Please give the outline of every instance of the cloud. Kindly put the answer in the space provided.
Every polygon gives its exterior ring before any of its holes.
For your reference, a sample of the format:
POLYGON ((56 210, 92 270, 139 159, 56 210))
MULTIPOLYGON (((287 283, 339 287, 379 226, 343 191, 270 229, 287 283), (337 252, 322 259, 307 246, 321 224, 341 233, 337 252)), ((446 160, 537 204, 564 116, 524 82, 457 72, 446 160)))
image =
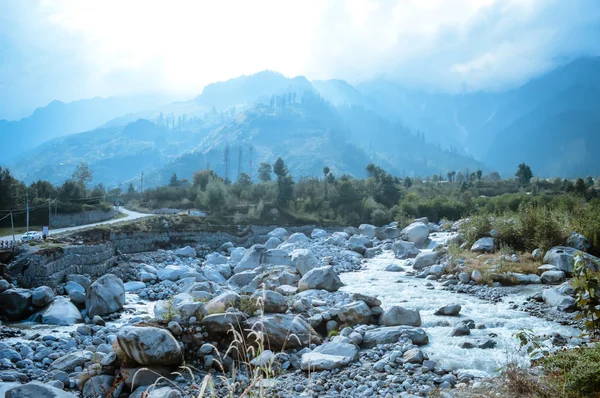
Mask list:
POLYGON ((0 81, 10 82, 0 85, 0 118, 23 116, 55 99, 66 101, 92 97, 144 92, 170 92, 186 97, 196 96, 207 83, 267 69, 276 70, 289 76, 304 75, 312 79, 342 78, 355 82, 381 76, 415 86, 444 90, 499 89, 520 83, 573 57, 600 54, 600 2, 596 0, 310 0, 299 1, 255 0, 194 1, 122 0, 87 1, 71 0, 24 0, 0 3, 0 81))

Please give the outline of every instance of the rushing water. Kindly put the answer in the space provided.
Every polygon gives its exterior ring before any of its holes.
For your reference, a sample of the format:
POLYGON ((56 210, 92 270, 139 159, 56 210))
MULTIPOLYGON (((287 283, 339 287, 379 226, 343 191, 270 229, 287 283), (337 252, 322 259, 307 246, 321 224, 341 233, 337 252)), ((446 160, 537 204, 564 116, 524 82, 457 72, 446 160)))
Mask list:
MULTIPOLYGON (((408 276, 403 272, 388 272, 384 269, 391 264, 398 264, 406 270, 410 269, 405 260, 397 260, 390 251, 375 258, 367 260, 365 269, 357 272, 343 273, 340 277, 346 285, 340 290, 355 293, 361 293, 377 297, 381 300, 384 310, 396 304, 408 309, 419 309, 422 321, 422 326, 429 336, 430 343, 422 349, 430 358, 445 368, 457 370, 467 370, 473 374, 484 376, 495 374, 509 360, 527 362, 526 354, 518 351, 518 342, 514 335, 522 329, 532 329, 537 336, 558 333, 566 337, 576 337, 582 334, 580 330, 532 316, 525 312, 512 309, 511 302, 518 303, 524 301, 526 297, 542 289, 539 285, 532 285, 515 289, 515 293, 507 296, 499 303, 493 303, 468 295, 445 290, 437 282, 408 276), (486 329, 473 329, 470 336, 452 337, 451 332, 454 325, 465 319, 471 319, 477 324, 484 324, 486 329), (477 338, 488 338, 495 334, 494 340, 498 343, 494 349, 459 349, 460 342, 477 338), (455 303, 461 305, 462 309, 458 317, 437 316, 433 313, 442 306, 455 303), (431 290, 425 285, 431 282, 436 288, 431 290)), ((435 243, 441 243, 448 238, 449 234, 437 234, 432 238, 435 243)))

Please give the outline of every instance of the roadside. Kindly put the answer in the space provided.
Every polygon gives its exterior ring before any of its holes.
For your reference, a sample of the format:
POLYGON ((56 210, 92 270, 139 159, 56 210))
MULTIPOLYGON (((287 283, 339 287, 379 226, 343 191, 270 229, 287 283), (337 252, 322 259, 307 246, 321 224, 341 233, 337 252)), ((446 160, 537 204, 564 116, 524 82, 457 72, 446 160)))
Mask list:
MULTIPOLYGON (((70 227, 54 229, 50 229, 49 235, 55 235, 100 225, 111 224, 119 222, 128 221, 153 216, 153 214, 146 214, 128 210, 120 206, 119 210, 122 216, 118 215, 112 219, 96 223, 82 225, 70 227)), ((24 231, 24 228, 16 228, 15 238, 19 240, 24 231)), ((0 236, 0 241, 9 241, 13 239, 12 234, 10 235, 0 236)), ((41 227, 31 227, 30 230, 41 231, 41 227)))

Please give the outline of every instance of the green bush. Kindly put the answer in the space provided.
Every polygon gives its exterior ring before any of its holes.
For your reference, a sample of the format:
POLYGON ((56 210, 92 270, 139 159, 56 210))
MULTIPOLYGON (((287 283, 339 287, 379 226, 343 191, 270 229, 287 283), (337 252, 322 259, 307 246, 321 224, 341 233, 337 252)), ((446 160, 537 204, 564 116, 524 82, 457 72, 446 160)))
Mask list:
POLYGON ((600 391, 600 347, 593 347, 591 348, 580 348, 562 351, 555 354, 543 360, 544 369, 546 374, 552 378, 558 383, 564 387, 564 392, 566 397, 583 397, 596 396, 600 391))

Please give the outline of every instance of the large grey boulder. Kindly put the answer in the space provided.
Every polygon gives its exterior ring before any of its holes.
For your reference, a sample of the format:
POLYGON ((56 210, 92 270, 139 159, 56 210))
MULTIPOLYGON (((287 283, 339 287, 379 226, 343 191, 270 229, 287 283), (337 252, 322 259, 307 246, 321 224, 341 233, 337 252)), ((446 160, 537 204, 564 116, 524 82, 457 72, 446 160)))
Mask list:
POLYGON ((566 245, 580 251, 586 251, 591 248, 591 244, 587 238, 581 234, 576 232, 572 232, 566 241, 566 245))
POLYGON ((52 302, 48 307, 41 311, 41 323, 55 325, 66 325, 66 326, 84 322, 84 320, 81 314, 75 305, 67 299, 61 297, 52 302))
POLYGON ((415 244, 411 242, 407 242, 399 239, 394 242, 392 246, 392 250, 394 253, 396 258, 401 259, 407 259, 416 257, 420 252, 420 250, 416 248, 415 244))
POLYGON ((288 305, 287 301, 284 296, 277 292, 270 290, 257 290, 252 294, 251 299, 257 301, 259 301, 263 308, 264 313, 284 313, 288 310, 288 305))
POLYGON ((576 308, 576 303, 574 298, 563 294, 557 289, 551 288, 545 289, 542 293, 542 297, 545 303, 553 307, 556 307, 558 310, 566 312, 573 312, 576 308))
POLYGON ((130 326, 121 328, 117 334, 117 341, 122 350, 126 353, 127 357, 131 358, 140 365, 179 365, 183 360, 183 355, 180 347, 178 343, 169 331, 154 327, 135 327, 130 326))
POLYGON ((393 306, 387 310, 386 309, 379 319, 379 324, 383 326, 399 326, 403 325, 410 326, 421 326, 421 319, 419 311, 415 309, 415 310, 406 309, 402 307, 398 306, 393 306))
POLYGON ((209 254, 206 257, 205 265, 212 265, 227 264, 228 260, 228 258, 220 253, 214 252, 209 254))
POLYGON ((11 320, 17 320, 24 319, 32 313, 31 304, 32 306, 32 292, 26 289, 14 288, 0 293, 0 314, 11 320))
POLYGON ((329 235, 325 230, 317 228, 315 228, 311 233, 311 239, 316 239, 325 238, 329 235))
POLYGON ((347 240, 346 245, 347 249, 358 253, 364 255, 366 251, 367 245, 369 242, 368 238, 362 235, 353 235, 347 240))
POLYGON ((369 224, 362 224, 358 227, 360 234, 361 234, 365 236, 369 239, 374 239, 376 234, 376 229, 378 228, 373 225, 369 224))
POLYGON ((106 274, 94 282, 90 287, 86 294, 86 307, 89 318, 99 314, 100 316, 116 312, 121 310, 126 302, 124 285, 121 279, 112 274, 106 274))
POLYGON ((32 295, 32 305, 36 307, 43 307, 51 303, 54 299, 54 293, 50 287, 44 286, 40 286, 40 287, 33 289, 31 293, 32 295))
POLYGON ((341 321, 349 325, 365 324, 369 324, 372 317, 372 313, 369 306, 362 300, 360 300, 344 305, 339 308, 338 317, 341 321))
POLYGON ((429 227, 425 223, 421 222, 415 222, 404 228, 401 232, 401 238, 405 240, 413 243, 419 246, 426 244, 428 240, 429 234, 429 227))
POLYGON ((316 257, 310 250, 306 249, 297 249, 291 252, 291 263, 296 269, 301 276, 305 275, 309 271, 319 265, 316 257))
POLYGON ((568 275, 572 274, 575 256, 578 254, 582 255, 586 266, 594 270, 599 270, 600 264, 600 259, 596 257, 570 247, 558 246, 549 250, 545 255, 543 260, 545 264, 549 264, 554 266, 568 275))
POLYGON ((320 289, 330 291, 330 292, 337 291, 343 284, 340 279, 331 266, 326 266, 324 267, 320 267, 314 268, 305 274, 298 283, 298 290, 301 291, 312 289, 320 289))
POLYGON ((257 271, 249 270, 238 273, 231 276, 228 281, 228 285, 233 289, 237 290, 242 288, 250 283, 255 277, 259 275, 257 271))
POLYGON ((270 237, 264 245, 267 249, 274 249, 278 247, 282 242, 281 240, 275 237, 270 237))
POLYGON ((495 242, 494 238, 488 237, 483 237, 485 238, 481 238, 474 243, 471 248, 471 251, 474 252, 482 253, 487 252, 493 252, 495 249, 495 242))
POLYGON ((566 280, 566 276, 564 272, 559 270, 550 270, 542 273, 540 277, 542 283, 547 284, 557 285, 562 283, 566 280))
POLYGON ((76 274, 72 274, 67 276, 66 281, 67 279, 67 282, 71 281, 76 283, 83 287, 84 291, 84 292, 88 290, 92 283, 91 279, 83 275, 76 274))
POLYGON ((187 247, 180 248, 175 250, 175 254, 178 256, 184 257, 193 258, 197 256, 196 250, 192 248, 189 246, 185 246, 187 247))
POLYGON ((287 239, 286 243, 292 244, 297 243, 305 243, 309 241, 309 239, 305 234, 301 233, 294 233, 287 239))
POLYGON ((255 244, 246 250, 242 258, 234 269, 234 274, 246 271, 252 270, 267 262, 267 248, 263 245, 255 244))
POLYGON ((311 352, 303 354, 301 358, 301 370, 331 370, 337 368, 341 368, 346 366, 350 363, 358 360, 358 355, 359 351, 357 345, 349 343, 331 342, 317 347, 311 352))
POLYGON ((396 226, 382 226, 384 227, 377 228, 375 232, 375 236, 379 239, 381 240, 392 239, 396 239, 400 237, 401 235, 401 229, 400 229, 396 226))
POLYGON ((456 316, 460 313, 461 309, 461 305, 457 304, 450 304, 445 306, 444 306, 439 309, 434 313, 435 315, 448 316, 456 316))
POLYGON ((8 389, 5 393, 5 398, 72 398, 77 397, 73 394, 62 390, 47 384, 35 381, 8 389))
POLYGON ((167 266, 157 271, 157 275, 159 280, 164 281, 168 280, 171 281, 177 281, 182 278, 182 275, 187 273, 195 271, 189 267, 185 266, 171 265, 167 265, 167 266))
POLYGON ((214 314, 204 317, 201 322, 201 325, 205 327, 210 336, 223 335, 228 335, 234 330, 240 332, 243 330, 244 324, 246 317, 242 312, 227 312, 229 313, 214 314))
POLYGON ((208 314, 212 314, 223 313, 230 307, 235 307, 239 303, 241 298, 239 294, 233 291, 224 291, 224 292, 215 297, 207 303, 206 302, 205 308, 208 314))
POLYGON ((55 370, 62 371, 68 373, 72 373, 76 367, 81 367, 88 361, 92 359, 93 353, 89 351, 75 351, 75 352, 67 354, 54 360, 50 366, 50 370, 55 370))
POLYGON ((406 337, 412 340, 413 344, 418 345, 426 345, 429 341, 428 337, 423 329, 417 327, 405 326, 390 326, 386 327, 382 327, 366 331, 363 337, 363 341, 362 345, 367 348, 372 348, 380 344, 392 344, 398 342, 399 337, 406 337))
POLYGON ((146 288, 146 284, 142 282, 138 281, 132 281, 124 283, 124 288, 126 292, 131 292, 139 290, 146 288))
POLYGON ((120 394, 123 387, 123 383, 114 384, 115 380, 115 377, 111 375, 95 375, 85 382, 83 390, 83 397, 88 398, 106 398, 110 397, 117 398, 120 394))
POLYGON ((280 228, 277 228, 267 234, 268 237, 273 237, 277 238, 281 241, 283 241, 289 234, 287 230, 279 227, 280 228))
POLYGON ((416 270, 421 270, 425 268, 433 265, 437 262, 438 256, 437 252, 431 251, 433 252, 424 252, 417 255, 413 262, 413 268, 416 270))
POLYGON ((322 340, 321 336, 305 321, 301 318, 283 314, 271 314, 262 316, 249 318, 246 322, 246 329, 263 332, 264 336, 265 346, 269 347, 273 350, 289 349, 305 347, 313 343, 320 344, 322 340))

